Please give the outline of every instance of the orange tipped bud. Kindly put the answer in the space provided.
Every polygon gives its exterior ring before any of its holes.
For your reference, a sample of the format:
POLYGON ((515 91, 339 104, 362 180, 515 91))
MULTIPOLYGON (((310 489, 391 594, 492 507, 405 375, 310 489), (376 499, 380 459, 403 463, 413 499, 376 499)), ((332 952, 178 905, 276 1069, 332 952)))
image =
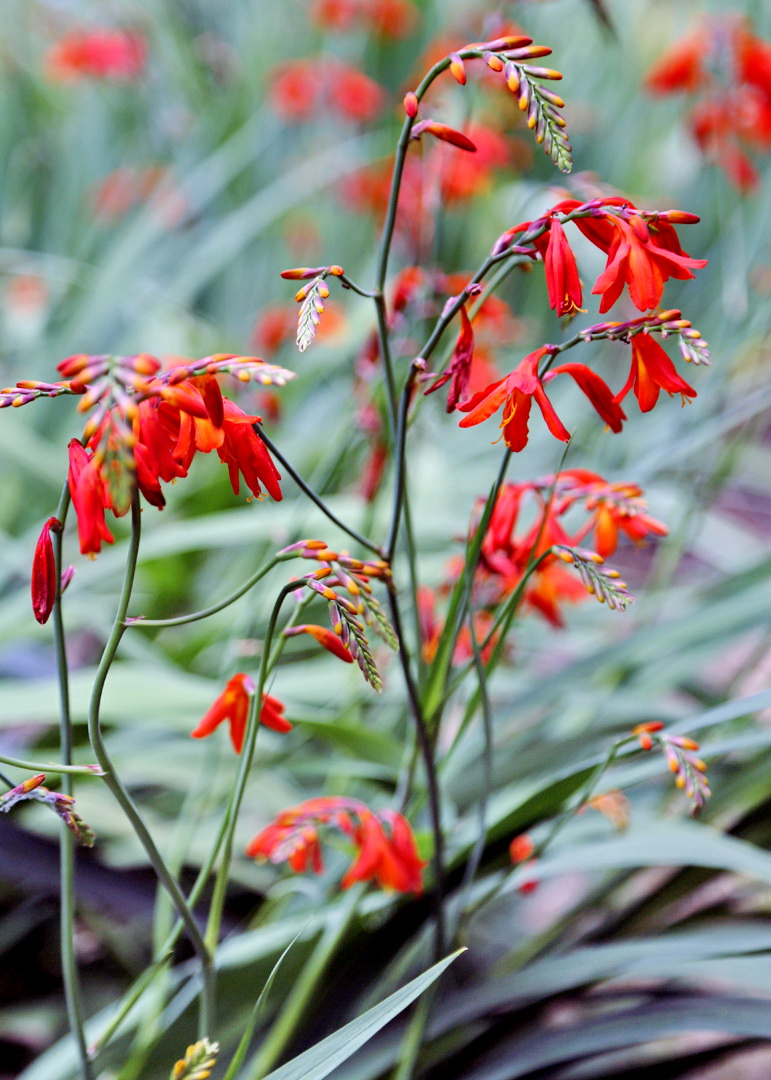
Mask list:
POLYGON ((516 864, 522 863, 532 856, 535 850, 535 846, 529 835, 525 833, 514 837, 509 846, 509 851, 512 862, 516 864))
POLYGON ((553 80, 561 80, 563 77, 562 73, 554 69, 549 68, 526 65, 522 67, 531 77, 553 80))
POLYGON ((694 214, 677 210, 672 210, 664 213, 660 213, 659 217, 664 218, 671 223, 676 224, 695 224, 700 221, 700 217, 694 214))
POLYGON ((484 47, 488 50, 494 52, 505 51, 526 46, 532 44, 532 39, 525 36, 515 36, 512 35, 499 38, 489 42, 484 43, 484 47))
POLYGON ((340 659, 347 663, 352 663, 354 658, 349 650, 331 630, 321 626, 309 624, 304 624, 284 629, 284 635, 288 637, 296 636, 301 633, 306 633, 312 636, 322 646, 340 659))
POLYGON ((638 736, 640 746, 643 750, 648 751, 653 747, 653 741, 650 735, 644 732, 638 736))
POLYGON ((450 70, 453 76, 460 85, 465 85, 466 79, 465 67, 462 59, 456 52, 450 55, 450 70))
POLYGON ((632 735, 637 735, 643 732, 656 732, 662 730, 665 726, 663 722, 659 721, 649 721, 636 725, 632 730, 632 735))
POLYGON ((329 274, 333 276, 340 277, 344 275, 344 270, 341 266, 337 264, 333 264, 327 268, 329 274))
POLYGON ((488 66, 494 71, 499 72, 503 70, 505 65, 501 58, 490 52, 486 52, 484 55, 484 59, 488 66))
POLYGON ((50 517, 45 524, 37 542, 33 559, 31 585, 32 605, 35 618, 41 625, 47 622, 54 605, 57 587, 53 547, 51 536, 51 532, 61 532, 63 526, 56 517, 50 517))
POLYGON ((283 279, 294 280, 308 279, 315 277, 325 269, 324 267, 313 268, 303 267, 284 270, 279 274, 283 279))
POLYGON ((505 76, 508 88, 513 93, 518 94, 520 87, 520 72, 517 66, 512 61, 505 64, 505 76))
POLYGON ((414 92, 410 91, 405 96, 403 102, 406 115, 411 118, 415 118, 417 116, 419 105, 419 100, 414 92))
POLYGON ((425 132, 468 152, 476 152, 476 146, 467 136, 445 124, 429 120, 418 123, 413 129, 412 138, 419 139, 425 132))

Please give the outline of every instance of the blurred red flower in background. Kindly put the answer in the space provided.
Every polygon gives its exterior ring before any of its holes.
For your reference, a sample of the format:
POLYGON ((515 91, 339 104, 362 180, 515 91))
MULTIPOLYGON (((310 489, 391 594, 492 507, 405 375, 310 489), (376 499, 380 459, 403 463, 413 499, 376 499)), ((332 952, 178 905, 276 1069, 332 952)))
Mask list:
POLYGON ((124 81, 135 81, 142 73, 146 64, 147 48, 145 37, 134 31, 96 29, 71 31, 49 50, 44 63, 46 73, 49 78, 56 81, 77 81, 83 79, 114 79, 124 81))
POLYGON ((706 19, 697 30, 679 41, 660 58, 647 75, 645 85, 651 92, 662 94, 685 92, 699 94, 699 99, 687 115, 688 124, 697 143, 707 159, 722 168, 731 183, 740 191, 749 192, 758 186, 759 176, 750 151, 765 153, 771 149, 771 45, 753 35, 749 20, 735 15, 722 15, 706 19))

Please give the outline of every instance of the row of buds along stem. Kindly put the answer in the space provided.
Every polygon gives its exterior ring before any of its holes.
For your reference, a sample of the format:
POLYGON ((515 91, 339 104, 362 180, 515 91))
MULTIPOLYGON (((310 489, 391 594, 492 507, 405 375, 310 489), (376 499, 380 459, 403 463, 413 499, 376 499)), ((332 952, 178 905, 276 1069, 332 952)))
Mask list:
POLYGON ((679 309, 671 309, 652 315, 648 315, 624 322, 604 322, 592 325, 581 331, 579 335, 583 341, 604 340, 622 341, 628 343, 639 333, 659 333, 662 338, 677 335, 680 352, 684 359, 697 365, 711 366, 711 354, 708 343, 702 336, 700 331, 694 328, 689 320, 683 318, 679 309))
POLYGON ((306 267, 288 269, 281 272, 281 277, 288 280, 307 280, 308 284, 301 287, 295 295, 295 299, 301 306, 298 318, 297 345, 300 352, 305 351, 314 339, 325 308, 325 300, 330 296, 330 291, 324 280, 329 276, 342 278, 345 272, 341 266, 334 264, 327 266, 310 268, 306 267))
MULTIPOLYGON (((533 44, 532 39, 524 36, 507 36, 489 42, 473 43, 451 53, 439 66, 439 70, 449 69, 454 79, 461 85, 466 84, 466 60, 482 59, 492 71, 502 74, 508 89, 516 96, 519 108, 526 115, 528 127, 533 131, 536 141, 541 144, 561 171, 568 173, 572 168, 571 148, 566 131, 566 121, 559 110, 564 108, 564 100, 556 93, 540 84, 539 80, 562 80, 562 74, 554 69, 531 65, 528 61, 551 55, 550 47, 533 44)), ((412 138, 418 138, 425 132, 465 149, 473 149, 462 142, 465 137, 444 125, 428 120, 412 128, 412 138)), ((432 80, 429 75, 417 92, 411 91, 404 96, 404 110, 409 119, 415 119, 418 114, 420 98, 432 80)))
POLYGON ((379 578, 390 583, 390 565, 384 560, 365 561, 331 550, 325 541, 309 539, 297 542, 278 553, 280 557, 298 556, 319 561, 322 565, 302 578, 298 584, 313 591, 328 602, 332 631, 312 624, 304 624, 287 628, 284 633, 288 638, 303 633, 310 635, 331 652, 346 662, 356 660, 366 681, 378 692, 382 689, 382 681, 366 636, 365 624, 370 626, 394 652, 398 650, 398 639, 380 604, 373 594, 370 578, 379 578))
POLYGON ((687 736, 671 735, 663 732, 664 724, 658 720, 638 724, 631 732, 638 740, 642 749, 648 751, 657 745, 662 751, 667 761, 670 771, 674 774, 676 786, 685 792, 692 801, 692 814, 697 814, 705 804, 711 793, 709 782, 706 775, 707 764, 697 756, 700 747, 698 742, 687 736))
POLYGON ((0 812, 5 813, 22 801, 34 801, 41 802, 52 808, 74 835, 80 846, 92 847, 95 841, 95 834, 90 827, 73 809, 75 800, 72 796, 59 792, 52 791, 43 785, 46 778, 46 774, 36 774, 10 790, 0 797, 0 812))
POLYGON ((604 567, 604 558, 597 553, 588 550, 556 545, 553 550, 557 557, 577 570, 589 594, 596 597, 600 604, 606 603, 611 610, 622 611, 635 602, 634 598, 628 591, 626 583, 620 580, 620 575, 618 571, 604 567))

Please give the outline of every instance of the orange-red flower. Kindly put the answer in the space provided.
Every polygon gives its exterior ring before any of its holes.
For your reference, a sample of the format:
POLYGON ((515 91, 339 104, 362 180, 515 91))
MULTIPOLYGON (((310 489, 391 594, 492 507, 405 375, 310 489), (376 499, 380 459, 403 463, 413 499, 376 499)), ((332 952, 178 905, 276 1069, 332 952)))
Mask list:
POLYGON ((685 382, 677 372, 672 361, 658 342, 647 331, 632 336, 632 362, 629 376, 626 383, 614 400, 621 401, 633 387, 642 412, 650 411, 657 403, 661 388, 671 395, 680 394, 684 401, 698 396, 695 390, 685 382))
POLYGON ((503 405, 504 409, 503 418, 500 425, 506 445, 513 451, 520 451, 526 446, 529 434, 528 423, 533 400, 535 400, 551 433, 560 441, 569 441, 570 434, 560 420, 544 389, 544 383, 562 372, 571 375, 609 426, 616 432, 621 430, 625 416, 602 379, 583 364, 567 363, 556 368, 542 379, 538 375, 539 361, 546 355, 554 351, 551 346, 543 346, 524 358, 509 375, 487 387, 458 407, 469 414, 460 422, 460 427, 471 427, 486 420, 503 405))
POLYGON ((99 469, 92 453, 88 452, 79 441, 74 439, 69 443, 69 461, 68 482, 70 494, 77 518, 81 554, 91 555, 100 552, 102 542, 113 543, 114 539, 106 525, 105 516, 105 508, 110 504, 99 469))
MULTIPOLYGON (((221 695, 217 698, 195 729, 191 733, 192 738, 203 738, 208 736, 225 720, 229 720, 231 741, 237 755, 241 753, 249 714, 250 703, 255 694, 255 687, 251 678, 245 673, 238 673, 230 679, 221 695)), ((283 733, 291 730, 292 725, 283 715, 284 705, 276 698, 264 693, 260 715, 260 723, 275 731, 283 733)))
POLYGON ((319 828, 325 826, 336 828, 348 836, 357 848, 357 855, 340 884, 345 890, 357 881, 374 881, 383 888, 401 892, 413 892, 419 894, 422 890, 422 873, 425 863, 419 856, 413 832, 407 820, 395 811, 386 810, 376 814, 358 800, 341 797, 317 797, 283 812, 248 844, 246 851, 249 856, 277 863, 287 862, 294 871, 301 872, 310 867, 317 874, 323 870, 319 839, 319 828))
POLYGON ((582 299, 582 290, 575 258, 562 225, 558 219, 552 217, 548 233, 537 242, 544 261, 546 281, 550 306, 561 316, 572 316, 581 309, 582 299))
POLYGON ((596 281, 592 292, 603 296, 598 312, 605 313, 616 301, 627 284, 632 301, 639 310, 646 311, 655 307, 661 299, 665 282, 671 277, 682 280, 695 277, 691 269, 707 266, 707 260, 690 258, 680 247, 674 229, 666 223, 667 229, 657 227, 654 232, 641 217, 634 215, 628 221, 614 215, 605 219, 613 228, 614 232, 605 269, 596 281))
POLYGON ((138 78, 145 66, 147 49, 144 37, 138 33, 119 30, 94 29, 96 30, 72 31, 51 48, 46 58, 45 65, 49 77, 56 80, 72 81, 84 78, 104 79, 109 78, 127 81, 132 81, 138 78))
POLYGON ((352 663, 354 658, 349 650, 332 630, 315 624, 302 624, 287 628, 283 634, 288 637, 295 636, 301 633, 307 633, 332 654, 347 663, 352 663))
POLYGON ((31 582, 32 607, 36 620, 41 624, 46 623, 52 611, 56 596, 57 587, 53 546, 50 533, 62 531, 62 523, 53 515, 46 522, 37 542, 33 558, 31 582))

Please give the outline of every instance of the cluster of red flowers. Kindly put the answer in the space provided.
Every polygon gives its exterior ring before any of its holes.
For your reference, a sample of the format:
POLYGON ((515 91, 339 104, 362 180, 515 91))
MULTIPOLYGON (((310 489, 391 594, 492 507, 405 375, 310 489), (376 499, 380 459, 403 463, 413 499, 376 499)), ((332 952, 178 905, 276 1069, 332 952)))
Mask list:
POLYGON ((385 92, 381 86, 356 68, 331 58, 321 59, 283 61, 273 70, 270 82, 270 98, 274 108, 283 119, 295 122, 307 120, 325 113, 333 113, 342 119, 360 123, 371 120, 379 114, 386 100, 385 92))
POLYGON ((403 37, 412 30, 417 20, 418 14, 417 10, 410 0, 314 0, 311 10, 311 17, 316 24, 337 32, 345 32, 359 28, 371 33, 388 37, 403 37))
MULTIPOLYGON (((142 398, 138 403, 128 399, 105 412, 84 445, 73 439, 69 448, 69 489, 77 516, 81 554, 98 554, 102 543, 114 541, 104 519, 107 509, 119 516, 129 508, 115 499, 115 458, 122 453, 130 453, 138 489, 152 505, 161 508, 166 504, 160 484, 186 476, 196 452, 208 453, 215 449, 228 468, 234 493, 239 494, 239 473, 255 497, 263 497, 262 484, 274 499, 281 500, 280 477, 264 445, 251 426, 261 418, 247 414, 232 401, 222 395, 215 375, 203 375, 168 384, 155 380, 141 383, 142 398), (131 426, 127 438, 121 427, 127 419, 131 426)), ((107 362, 107 358, 76 356, 62 362, 58 370, 70 380, 70 388, 86 393, 86 404, 95 391, 86 389, 93 382, 98 385, 100 365, 107 362)), ((142 356, 142 375, 159 371, 160 365, 154 358, 142 356)))
POLYGON ((309 868, 317 874, 323 871, 319 833, 319 827, 326 826, 342 831, 357 847, 357 856, 342 878, 341 886, 345 890, 358 881, 374 880, 381 887, 400 892, 421 893, 424 862, 419 856, 413 832, 407 820, 397 812, 388 809, 375 814, 363 803, 355 799, 340 797, 317 797, 284 811, 247 845, 247 854, 258 859, 267 859, 274 863, 287 862, 294 872, 303 872, 309 868))
POLYGON ((730 14, 707 19, 694 33, 682 39, 662 56, 647 75, 645 84, 650 91, 662 94, 688 92, 698 96, 688 115, 688 123, 694 137, 707 159, 721 167, 733 185, 741 191, 754 190, 759 182, 759 175, 749 151, 768 152, 771 148, 771 45, 752 34, 747 20, 730 14))
MULTIPOLYGON (((602 295, 599 313, 605 313, 627 287, 633 304, 641 311, 648 311, 660 304, 665 282, 671 277, 682 279, 693 278, 693 269, 705 266, 707 261, 691 258, 681 247, 672 222, 689 223, 699 220, 694 216, 677 211, 654 213, 642 212, 621 197, 613 196, 582 203, 573 199, 560 202, 539 219, 518 224, 501 235, 492 252, 497 254, 513 247, 518 253, 543 258, 550 304, 558 314, 573 315, 584 301, 576 261, 559 215, 569 215, 581 232, 607 256, 607 265, 594 284, 593 293, 602 295)), ((572 377, 613 432, 619 432, 626 417, 619 404, 633 387, 642 412, 651 410, 658 400, 661 389, 690 399, 697 392, 678 375, 670 358, 649 332, 644 320, 629 324, 632 353, 630 373, 624 388, 614 396, 604 380, 583 363, 552 364, 562 347, 546 345, 527 355, 513 371, 455 406, 468 414, 459 424, 466 428, 484 421, 504 406, 501 426, 504 440, 512 451, 521 451, 528 442, 528 423, 533 401, 537 404, 552 435, 564 442, 571 436, 558 417, 546 393, 545 384, 563 373, 572 377)), ((622 324, 604 323, 583 331, 584 340, 611 335, 622 324)), ((676 331, 685 325, 678 317, 668 322, 663 316, 653 318, 652 328, 676 331)))
POLYGON ((114 79, 124 81, 136 81, 145 68, 147 49, 146 41, 141 34, 131 31, 103 29, 73 31, 64 37, 49 50, 45 62, 45 68, 49 78, 59 81, 76 81, 84 79, 114 79))
MULTIPOLYGON (((517 587, 532 562, 556 546, 575 547, 593 539, 593 548, 601 559, 609 558, 616 550, 621 532, 637 544, 652 536, 667 535, 667 527, 650 516, 640 488, 633 484, 609 482, 599 475, 584 469, 572 469, 531 482, 503 485, 483 540, 475 585, 480 602, 486 606, 497 604, 517 587), (536 513, 522 535, 516 535, 523 502, 526 498, 535 499, 536 513), (581 507, 587 517, 576 527, 568 527, 564 520, 569 511, 581 507)), ((565 566, 557 554, 551 554, 544 559, 532 575, 524 595, 524 602, 557 627, 564 625, 560 604, 584 599, 587 593, 579 578, 565 566)))

